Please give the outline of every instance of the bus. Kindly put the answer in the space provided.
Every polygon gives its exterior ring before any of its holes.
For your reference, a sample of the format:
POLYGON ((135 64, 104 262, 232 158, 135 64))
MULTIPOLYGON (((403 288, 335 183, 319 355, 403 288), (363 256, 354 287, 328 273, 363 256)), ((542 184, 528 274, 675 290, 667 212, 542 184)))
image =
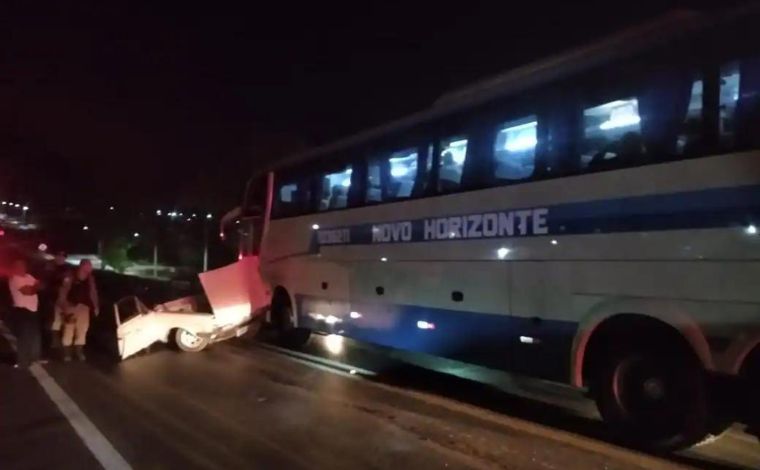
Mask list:
POLYGON ((760 388, 760 33, 757 8, 710 16, 681 10, 584 47, 519 68, 443 96, 428 109, 331 144, 277 162, 251 180, 238 213, 244 238, 241 256, 256 255, 272 297, 266 318, 285 340, 305 341, 311 332, 340 335, 365 342, 457 360, 577 387, 593 397, 604 420, 628 440, 658 449, 683 448, 721 431, 736 418, 749 422, 760 388), (741 418, 727 411, 720 401, 745 404, 741 418))

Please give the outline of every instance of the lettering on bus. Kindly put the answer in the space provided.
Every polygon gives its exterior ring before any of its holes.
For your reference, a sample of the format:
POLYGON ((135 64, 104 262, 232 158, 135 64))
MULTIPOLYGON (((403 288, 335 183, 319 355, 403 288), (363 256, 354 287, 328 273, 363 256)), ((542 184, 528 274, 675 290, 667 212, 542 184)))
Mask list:
POLYGON ((374 243, 406 241, 411 241, 413 231, 412 222, 408 221, 404 222, 390 223, 373 225, 372 230, 372 242, 374 243))
POLYGON ((468 215, 426 219, 424 221, 424 240, 437 240, 462 238, 466 239, 536 235, 543 235, 548 234, 548 227, 547 223, 548 209, 544 208, 531 209, 468 215))
POLYGON ((347 244, 351 242, 350 229, 346 228, 341 229, 325 230, 318 230, 318 240, 320 245, 341 244, 347 244))

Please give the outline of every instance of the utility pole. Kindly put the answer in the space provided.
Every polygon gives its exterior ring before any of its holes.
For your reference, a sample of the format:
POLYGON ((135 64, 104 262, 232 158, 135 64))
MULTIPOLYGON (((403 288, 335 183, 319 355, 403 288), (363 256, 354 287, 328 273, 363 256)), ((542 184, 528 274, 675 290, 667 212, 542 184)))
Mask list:
POLYGON ((212 214, 208 213, 204 221, 204 239, 203 262, 203 272, 206 272, 208 269, 208 245, 209 241, 208 230, 208 221, 212 219, 212 214))
POLYGON ((158 240, 156 240, 158 239, 154 240, 153 253, 153 273, 154 277, 158 277, 158 240))

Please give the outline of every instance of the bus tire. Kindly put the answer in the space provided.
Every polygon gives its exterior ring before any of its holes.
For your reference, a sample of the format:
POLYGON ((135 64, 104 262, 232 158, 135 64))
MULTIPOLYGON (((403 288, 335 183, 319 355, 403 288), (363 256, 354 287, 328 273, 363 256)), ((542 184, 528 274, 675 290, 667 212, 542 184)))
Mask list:
POLYGON ((295 326, 293 318, 293 312, 289 300, 277 302, 273 309, 272 323, 276 333, 277 341, 280 345, 287 348, 296 349, 302 348, 309 342, 311 335, 311 330, 304 328, 299 328, 295 326))
POLYGON ((599 411, 605 422, 609 424, 622 440, 634 446, 661 451, 669 451, 688 447, 704 440, 709 434, 709 410, 704 372, 696 359, 674 347, 630 343, 616 345, 601 362, 592 387, 599 411))
POLYGON ((174 341, 178 348, 180 350, 184 352, 200 352, 208 346, 209 342, 208 338, 198 336, 189 331, 182 328, 176 328, 174 331, 174 341))

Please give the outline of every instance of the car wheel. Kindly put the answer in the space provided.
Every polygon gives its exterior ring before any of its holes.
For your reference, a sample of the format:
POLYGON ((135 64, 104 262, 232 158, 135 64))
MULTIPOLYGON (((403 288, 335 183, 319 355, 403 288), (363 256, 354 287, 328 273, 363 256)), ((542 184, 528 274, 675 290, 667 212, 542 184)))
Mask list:
POLYGON ((179 328, 175 330, 175 342, 177 346, 181 351, 190 352, 198 352, 204 349, 209 343, 208 339, 197 335, 185 329, 179 328))
POLYGON ((674 348, 656 347, 649 345, 622 345, 610 353, 600 368, 594 386, 594 393, 600 413, 605 421, 617 431, 622 439, 637 446, 658 450, 672 450, 687 447, 701 441, 708 435, 709 423, 708 403, 704 373, 697 360, 674 348))

